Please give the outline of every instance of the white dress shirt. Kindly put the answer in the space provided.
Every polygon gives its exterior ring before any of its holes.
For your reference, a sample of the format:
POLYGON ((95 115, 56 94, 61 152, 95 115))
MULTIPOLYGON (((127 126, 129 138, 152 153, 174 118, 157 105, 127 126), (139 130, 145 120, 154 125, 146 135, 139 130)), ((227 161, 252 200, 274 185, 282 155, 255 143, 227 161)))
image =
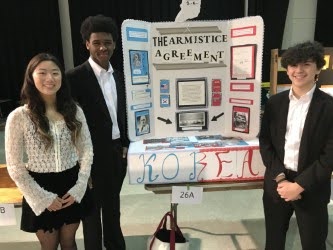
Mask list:
POLYGON ((95 74, 99 84, 103 93, 104 98, 106 102, 109 113, 111 117, 113 126, 112 129, 112 139, 116 139, 120 138, 120 132, 117 120, 117 92, 115 80, 113 76, 114 71, 110 63, 109 62, 109 67, 107 71, 103 68, 101 67, 90 57, 89 62, 95 74))
POLYGON ((285 143, 284 150, 285 148, 284 164, 285 168, 297 172, 298 168, 299 150, 302 135, 305 121, 315 88, 315 84, 312 89, 298 99, 293 95, 292 89, 290 89, 289 97, 290 101, 287 121, 287 125, 285 137, 285 143))

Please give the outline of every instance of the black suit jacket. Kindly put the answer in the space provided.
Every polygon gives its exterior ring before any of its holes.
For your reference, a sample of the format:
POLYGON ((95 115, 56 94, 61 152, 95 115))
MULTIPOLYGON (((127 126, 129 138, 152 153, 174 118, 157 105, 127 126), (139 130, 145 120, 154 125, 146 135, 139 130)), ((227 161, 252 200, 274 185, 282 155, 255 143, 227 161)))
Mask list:
MULTIPOLYGON (((320 196, 321 200, 328 202, 330 198, 330 183, 333 165, 333 98, 316 87, 313 96, 304 125, 299 151, 298 168, 298 175, 295 180, 300 185, 304 188, 306 193, 313 193, 320 196)), ((272 188, 274 184, 273 179, 280 173, 285 172, 284 162, 284 152, 286 128, 289 105, 289 90, 272 96, 268 101, 265 107, 259 138, 260 144, 260 152, 266 169, 265 176, 265 185, 272 188)))
MULTIPOLYGON (((71 87, 71 91, 73 98, 77 101, 84 111, 90 132, 94 149, 94 162, 92 168, 92 174, 100 175, 104 174, 103 167, 110 168, 111 160, 109 156, 112 143, 112 121, 101 89, 93 70, 88 61, 67 72, 66 75, 71 87), (99 165, 97 169, 95 165, 99 165)), ((117 93, 117 116, 118 124, 121 136, 121 142, 123 147, 128 147, 129 143, 127 135, 126 110, 126 102, 125 87, 122 75, 119 71, 114 71, 113 75, 116 83, 117 93)))

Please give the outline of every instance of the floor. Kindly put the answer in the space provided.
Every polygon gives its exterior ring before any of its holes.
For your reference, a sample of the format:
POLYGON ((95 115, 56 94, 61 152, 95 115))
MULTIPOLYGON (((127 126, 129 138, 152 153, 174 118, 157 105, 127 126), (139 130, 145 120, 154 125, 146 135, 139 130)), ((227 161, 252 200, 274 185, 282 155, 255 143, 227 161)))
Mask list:
MULTIPOLYGON (((204 192, 202 204, 196 205, 178 205, 178 224, 186 238, 190 241, 190 250, 239 250, 264 249, 264 236, 265 232, 263 211, 261 199, 262 195, 262 190, 240 190, 236 191, 228 191, 204 192)), ((143 185, 129 185, 126 178, 121 194, 121 198, 122 226, 128 250, 143 250, 147 249, 147 238, 154 233, 162 217, 170 208, 170 194, 156 194, 145 190, 143 185)), ((15 208, 17 225, 0 227, 0 249, 7 250, 26 250, 39 249, 39 245, 34 234, 25 233, 19 230, 21 208, 15 208)), ((301 249, 297 226, 294 218, 292 218, 286 246, 286 250, 297 250, 301 249)), ((329 227, 329 235, 327 241, 327 250, 333 250, 333 206, 329 205, 330 220, 329 227)), ((3 146, 4 142, 3 136, 4 132, 0 130, 0 163, 4 163, 4 150, 3 146)), ((78 250, 84 250, 83 243, 82 228, 80 227, 77 233, 77 240, 78 250)))

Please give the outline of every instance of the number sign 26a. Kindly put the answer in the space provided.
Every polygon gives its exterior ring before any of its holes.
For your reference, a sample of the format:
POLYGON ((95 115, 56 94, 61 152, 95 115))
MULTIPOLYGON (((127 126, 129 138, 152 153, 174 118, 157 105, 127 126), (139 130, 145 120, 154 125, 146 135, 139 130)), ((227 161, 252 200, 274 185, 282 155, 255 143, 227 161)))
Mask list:
POLYGON ((202 201, 203 187, 197 187, 177 186, 172 186, 172 197, 171 201, 172 203, 185 204, 200 204, 202 201))

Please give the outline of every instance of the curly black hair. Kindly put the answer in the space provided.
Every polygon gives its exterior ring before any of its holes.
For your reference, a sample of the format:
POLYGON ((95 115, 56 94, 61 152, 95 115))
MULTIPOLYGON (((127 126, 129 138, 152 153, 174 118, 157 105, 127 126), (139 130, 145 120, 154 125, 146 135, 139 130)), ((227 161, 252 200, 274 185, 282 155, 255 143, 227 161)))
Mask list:
POLYGON ((322 45, 318 42, 314 41, 315 42, 308 41, 306 42, 300 43, 287 49, 282 55, 281 62, 282 68, 283 66, 286 70, 288 66, 289 65, 294 66, 300 63, 304 63, 310 60, 316 63, 317 69, 321 69, 325 64, 324 55, 324 49, 322 45))
POLYGON ((63 67, 56 57, 48 53, 40 53, 32 58, 27 66, 25 73, 23 85, 21 91, 21 100, 22 104, 27 104, 29 111, 29 115, 35 126, 36 132, 40 135, 41 139, 45 144, 47 149, 52 144, 53 140, 49 132, 50 130, 49 121, 46 115, 45 103, 34 83, 33 74, 34 71, 39 64, 44 61, 52 61, 59 67, 62 78, 61 86, 56 95, 56 107, 58 112, 63 115, 65 121, 68 128, 71 132, 71 138, 74 144, 76 143, 76 139, 82 127, 82 123, 76 119, 77 106, 71 96, 69 85, 66 79, 63 67))
POLYGON ((111 17, 107 17, 103 15, 99 14, 99 15, 87 17, 82 23, 81 26, 80 31, 82 38, 84 44, 87 41, 89 41, 91 33, 103 32, 111 34, 114 41, 117 41, 118 37, 118 30, 115 22, 111 17))

